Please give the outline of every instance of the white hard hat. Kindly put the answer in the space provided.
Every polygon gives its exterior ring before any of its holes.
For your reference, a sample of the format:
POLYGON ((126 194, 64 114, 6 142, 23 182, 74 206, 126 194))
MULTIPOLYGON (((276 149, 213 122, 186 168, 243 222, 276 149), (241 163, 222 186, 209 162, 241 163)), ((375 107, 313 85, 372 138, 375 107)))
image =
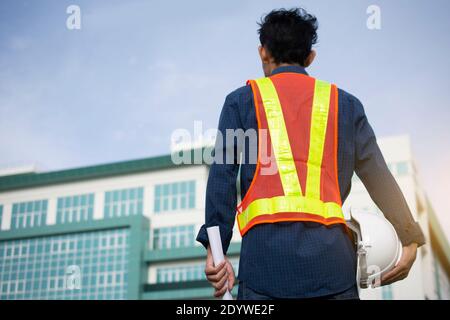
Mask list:
POLYGON ((380 285, 379 281, 384 274, 394 268, 400 259, 402 254, 402 246, 395 230, 391 223, 383 216, 372 212, 358 211, 350 209, 351 220, 346 222, 348 226, 356 235, 356 241, 358 261, 357 264, 357 282, 360 288, 375 287, 380 285))

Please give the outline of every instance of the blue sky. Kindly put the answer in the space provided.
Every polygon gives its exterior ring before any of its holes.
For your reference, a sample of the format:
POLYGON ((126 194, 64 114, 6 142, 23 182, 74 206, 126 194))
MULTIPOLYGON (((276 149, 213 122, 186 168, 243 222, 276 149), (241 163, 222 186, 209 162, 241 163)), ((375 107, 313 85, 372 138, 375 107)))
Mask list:
POLYGON ((363 103, 370 121, 378 136, 410 134, 422 180, 448 234, 450 230, 449 206, 446 200, 450 185, 450 107, 450 43, 448 36, 450 29, 450 2, 446 0, 382 1, 347 0, 343 1, 204 1, 79 1, 32 1, 2 0, 0 8, 0 167, 36 163, 46 170, 51 170, 151 156, 169 152, 170 133, 177 128, 193 129, 193 120, 202 120, 206 129, 216 127, 224 97, 247 80, 262 75, 257 53, 258 42, 256 21, 265 13, 274 8, 302 5, 318 17, 320 23, 317 61, 309 70, 313 76, 335 82, 342 88, 356 95, 363 103), (371 3, 381 7, 382 29, 374 32, 366 28, 366 9, 371 3), (66 28, 66 9, 71 3, 81 7, 82 30, 71 31, 66 28))

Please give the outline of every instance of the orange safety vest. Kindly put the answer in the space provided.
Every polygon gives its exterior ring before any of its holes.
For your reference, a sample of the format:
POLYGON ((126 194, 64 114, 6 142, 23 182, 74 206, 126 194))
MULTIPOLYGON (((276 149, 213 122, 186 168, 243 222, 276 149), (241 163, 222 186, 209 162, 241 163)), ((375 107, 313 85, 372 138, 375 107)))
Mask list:
POLYGON ((251 228, 257 224, 287 221, 314 221, 325 225, 338 224, 345 224, 338 180, 337 156, 338 118, 338 92, 336 86, 302 74, 290 73, 283 73, 264 78, 248 81, 252 88, 258 125, 258 157, 255 174, 252 182, 244 198, 237 208, 237 220, 242 237, 251 228), (275 164, 275 173, 267 174, 275 164), (263 150, 262 145, 268 146, 267 150, 263 150), (266 134, 262 135, 262 129, 266 129, 266 134))

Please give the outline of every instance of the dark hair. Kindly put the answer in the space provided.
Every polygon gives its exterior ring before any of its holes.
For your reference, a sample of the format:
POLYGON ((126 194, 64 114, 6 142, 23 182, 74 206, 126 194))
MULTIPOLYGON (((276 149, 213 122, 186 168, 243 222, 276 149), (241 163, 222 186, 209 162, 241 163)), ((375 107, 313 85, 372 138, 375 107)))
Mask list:
POLYGON ((306 59, 310 53, 313 45, 317 42, 317 35, 318 23, 316 17, 308 13, 303 8, 294 8, 289 10, 285 9, 274 10, 261 19, 261 23, 257 23, 260 27, 258 31, 261 44, 268 50, 276 64, 285 63, 292 63, 299 64, 303 66, 306 59))

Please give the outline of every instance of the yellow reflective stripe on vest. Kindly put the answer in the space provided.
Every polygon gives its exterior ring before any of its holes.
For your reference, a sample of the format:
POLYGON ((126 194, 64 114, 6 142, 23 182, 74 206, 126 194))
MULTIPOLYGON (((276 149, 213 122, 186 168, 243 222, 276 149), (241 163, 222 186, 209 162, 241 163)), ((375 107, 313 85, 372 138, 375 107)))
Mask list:
POLYGON ((299 182, 296 168, 288 136, 281 105, 275 88, 270 78, 263 78, 254 81, 258 86, 266 116, 275 157, 285 196, 286 195, 302 195, 301 187, 299 182))
POLYGON ((306 193, 306 197, 313 199, 321 199, 321 187, 320 189, 323 154, 325 142, 325 138, 328 120, 329 109, 331 89, 331 84, 319 80, 315 80, 315 86, 312 110, 310 136, 309 153, 307 165, 306 193))
POLYGON ((243 228, 254 218, 261 215, 270 215, 280 213, 284 213, 295 212, 319 215, 325 218, 344 218, 341 207, 337 203, 331 202, 324 202, 320 200, 307 198, 300 196, 277 196, 277 197, 257 199, 250 203, 248 207, 240 214, 238 216, 240 226, 243 228))

